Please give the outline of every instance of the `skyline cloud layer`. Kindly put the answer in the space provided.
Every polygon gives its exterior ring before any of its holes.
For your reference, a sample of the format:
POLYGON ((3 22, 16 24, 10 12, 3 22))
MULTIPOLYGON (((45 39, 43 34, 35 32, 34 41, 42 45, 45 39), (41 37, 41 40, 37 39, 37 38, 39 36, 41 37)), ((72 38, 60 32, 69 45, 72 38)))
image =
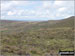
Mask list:
POLYGON ((8 20, 56 20, 66 18, 72 16, 74 16, 74 1, 73 0, 71 1, 59 1, 56 0, 52 1, 1 1, 1 19, 8 20))

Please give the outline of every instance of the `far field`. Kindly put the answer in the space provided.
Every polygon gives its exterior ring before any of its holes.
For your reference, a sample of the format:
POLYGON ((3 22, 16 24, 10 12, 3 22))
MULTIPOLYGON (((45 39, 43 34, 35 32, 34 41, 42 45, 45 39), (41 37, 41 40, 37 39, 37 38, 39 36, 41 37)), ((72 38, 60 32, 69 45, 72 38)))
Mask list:
POLYGON ((75 33, 74 26, 74 20, 75 16, 74 16, 61 20, 53 20, 38 22, 30 22, 14 21, 4 20, 0 20, 0 34, 1 32, 0 36, 1 42, 0 48, 2 56, 3 55, 11 56, 12 55, 26 55, 28 54, 32 56, 45 56, 47 54, 51 54, 49 53, 56 54, 57 54, 59 50, 69 51, 71 50, 75 50, 74 45, 74 31, 75 33))

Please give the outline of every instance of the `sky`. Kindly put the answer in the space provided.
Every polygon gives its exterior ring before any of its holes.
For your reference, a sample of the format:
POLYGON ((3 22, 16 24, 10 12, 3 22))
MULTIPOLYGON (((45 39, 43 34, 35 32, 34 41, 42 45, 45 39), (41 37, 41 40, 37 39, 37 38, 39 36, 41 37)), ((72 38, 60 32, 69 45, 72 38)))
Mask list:
POLYGON ((74 1, 73 0, 69 1, 71 0, 65 1, 66 0, 63 1, 58 0, 60 1, 57 0, 52 0, 48 1, 50 0, 46 1, 22 1, 24 0, 20 1, 22 0, 18 1, 12 1, 14 0, 8 1, 3 1, 1 0, 1 20, 19 20, 30 21, 34 21, 49 20, 58 20, 66 18, 73 16, 74 16, 74 1))

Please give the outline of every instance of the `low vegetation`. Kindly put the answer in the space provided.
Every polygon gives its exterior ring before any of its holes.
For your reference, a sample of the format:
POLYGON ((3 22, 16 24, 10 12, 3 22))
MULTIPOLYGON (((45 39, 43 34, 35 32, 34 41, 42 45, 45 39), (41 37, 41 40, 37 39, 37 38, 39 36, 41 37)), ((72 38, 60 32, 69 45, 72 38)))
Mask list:
POLYGON ((71 51, 69 50, 74 50, 74 31, 75 33, 74 26, 74 16, 71 17, 63 20, 48 21, 40 22, 26 22, 12 21, 0 20, 0 27, 1 25, 0 30, 0 34, 1 32, 0 37, 1 35, 0 39, 1 43, 0 47, 1 53, 3 55, 11 56, 14 55, 24 55, 39 56, 44 56, 48 53, 54 53, 52 54, 56 53, 57 54, 59 50, 66 50, 67 52, 67 50, 71 51))

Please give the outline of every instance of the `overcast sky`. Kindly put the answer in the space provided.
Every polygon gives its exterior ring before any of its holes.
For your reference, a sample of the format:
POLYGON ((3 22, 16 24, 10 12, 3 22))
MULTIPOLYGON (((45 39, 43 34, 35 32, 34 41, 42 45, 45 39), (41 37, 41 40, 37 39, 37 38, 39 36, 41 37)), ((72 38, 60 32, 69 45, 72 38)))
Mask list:
POLYGON ((66 18, 72 16, 74 16, 74 1, 73 0, 71 1, 59 1, 55 0, 53 1, 49 0, 51 1, 1 1, 1 19, 8 20, 33 20, 31 21, 35 20, 33 21, 42 20, 56 20, 66 18))

